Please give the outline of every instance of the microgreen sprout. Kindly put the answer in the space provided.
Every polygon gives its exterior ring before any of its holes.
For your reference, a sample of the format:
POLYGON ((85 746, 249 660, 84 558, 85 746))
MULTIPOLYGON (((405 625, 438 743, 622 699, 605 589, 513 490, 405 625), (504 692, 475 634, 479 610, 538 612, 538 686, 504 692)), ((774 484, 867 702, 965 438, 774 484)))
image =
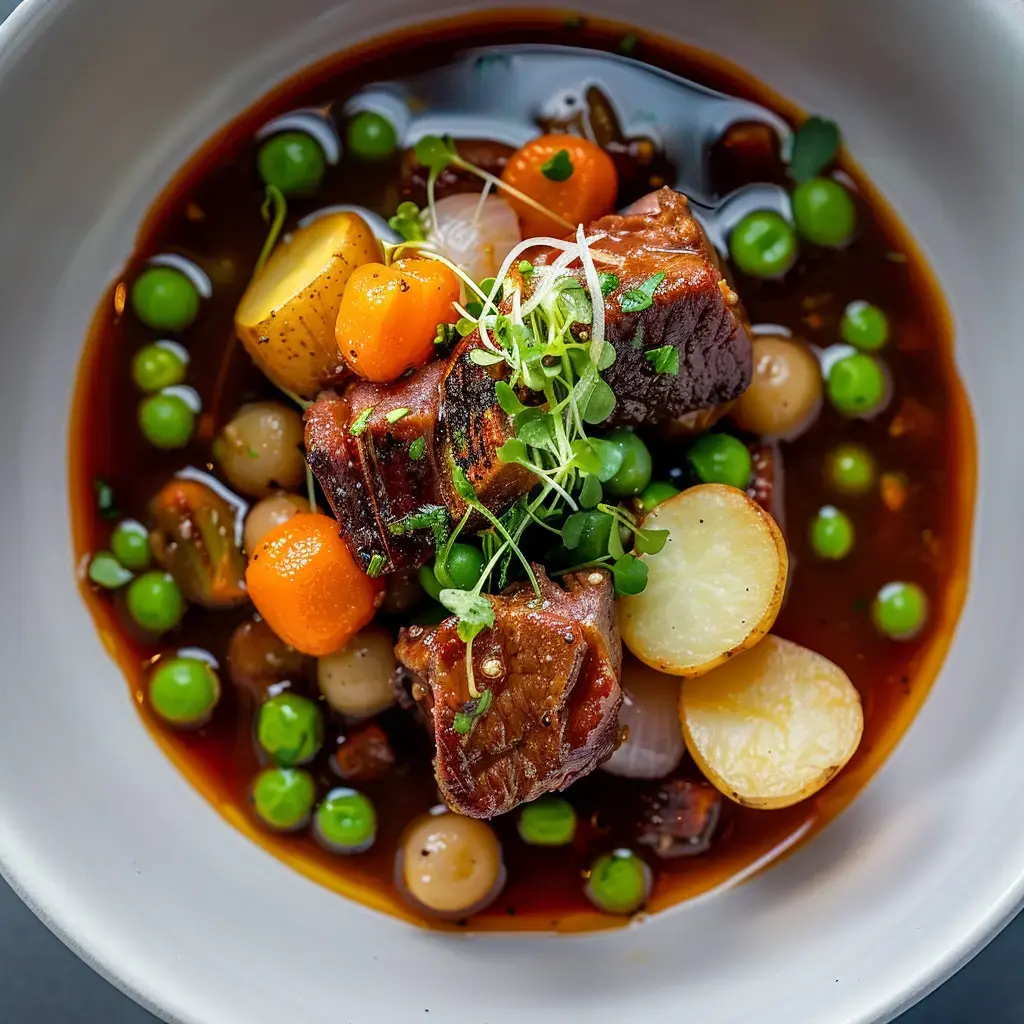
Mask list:
POLYGON ((258 272, 264 265, 270 256, 278 241, 287 213, 287 204, 283 193, 275 185, 268 185, 266 189, 266 197, 260 209, 264 220, 269 226, 268 235, 255 265, 254 272, 258 272))

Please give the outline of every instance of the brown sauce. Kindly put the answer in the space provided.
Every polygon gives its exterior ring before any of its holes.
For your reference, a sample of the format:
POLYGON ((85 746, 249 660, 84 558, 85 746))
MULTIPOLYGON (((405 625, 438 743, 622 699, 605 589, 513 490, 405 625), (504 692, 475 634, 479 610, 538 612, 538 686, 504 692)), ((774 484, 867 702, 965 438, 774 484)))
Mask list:
MULTIPOLYGON (((866 730, 859 752, 841 775, 814 798, 783 811, 754 811, 727 803, 712 850, 700 857, 671 861, 649 858, 657 878, 647 909, 654 912, 725 883, 809 836, 843 809, 888 756, 924 699, 941 664, 965 597, 975 473, 972 419, 954 367, 951 321, 941 292, 911 239, 855 165, 844 155, 839 162, 858 191, 859 237, 847 250, 807 253, 783 284, 735 281, 752 322, 778 324, 823 348, 836 340, 839 317, 849 301, 865 297, 888 312, 894 335, 883 355, 893 376, 896 397, 886 412, 870 421, 846 421, 826 407, 814 428, 784 447, 785 523, 792 562, 790 592, 774 632, 824 653, 848 673, 863 697, 866 730), (906 503, 898 513, 888 509, 877 493, 844 503, 858 530, 856 552, 838 565, 816 561, 809 548, 806 525, 817 508, 833 500, 822 478, 823 456, 839 440, 861 442, 875 455, 881 471, 907 475, 906 503), (879 586, 890 579, 914 579, 925 588, 933 605, 928 627, 916 641, 899 644, 880 638, 868 618, 868 605, 879 586)), ((243 401, 276 394, 233 340, 232 316, 266 236, 259 212, 263 191, 254 171, 254 131, 270 117, 298 107, 338 101, 368 83, 437 64, 461 46, 532 42, 559 43, 615 51, 628 29, 590 21, 572 26, 536 14, 495 16, 494 12, 376 41, 321 64, 263 99, 194 157, 153 205, 123 278, 130 281, 148 257, 158 252, 178 252, 200 263, 213 279, 213 294, 185 339, 191 356, 188 383, 199 391, 207 414, 193 443, 181 452, 157 453, 136 429, 137 394, 129 374, 131 355, 154 336, 132 317, 116 312, 116 285, 99 307, 81 364, 71 427, 70 466, 74 543, 80 567, 91 551, 108 546, 111 524, 97 514, 92 483, 98 477, 112 484, 120 512, 145 521, 148 500, 183 465, 209 469, 211 437, 243 401), (235 346, 219 407, 209 408, 225 351, 235 346)), ((246 794, 259 765, 252 738, 253 705, 228 684, 211 726, 190 734, 165 729, 146 708, 142 690, 147 663, 167 648, 202 647, 223 661, 229 635, 252 611, 210 612, 192 607, 179 629, 155 646, 134 634, 121 600, 83 584, 81 590, 110 652, 125 672, 141 715, 160 746, 224 817, 277 856, 328 888, 413 921, 434 925, 407 906, 392 886, 395 847, 404 825, 437 802, 427 744, 400 709, 383 718, 407 764, 396 777, 362 786, 377 806, 381 826, 372 851, 342 859, 322 851, 310 837, 268 834, 253 818, 246 794)), ((581 826, 573 847, 554 851, 529 847, 515 839, 514 814, 495 822, 508 866, 508 883, 497 903, 470 922, 474 929, 556 929, 570 931, 616 926, 622 919, 597 914, 583 898, 581 874, 597 852, 631 842, 628 823, 642 785, 598 772, 571 789, 581 826)), ((641 35, 634 56, 700 83, 760 104, 794 124, 795 108, 718 58, 641 35)), ((331 168, 315 200, 291 203, 289 225, 312 209, 338 202, 359 203, 389 216, 399 201, 398 157, 368 174, 358 161, 331 168)), ((766 178, 764 167, 712 163, 724 188, 766 178)), ((334 741, 329 723, 327 743, 311 769, 322 790, 335 783, 327 763, 334 741)), ((680 463, 682 448, 664 443, 654 454, 663 472, 680 463)))

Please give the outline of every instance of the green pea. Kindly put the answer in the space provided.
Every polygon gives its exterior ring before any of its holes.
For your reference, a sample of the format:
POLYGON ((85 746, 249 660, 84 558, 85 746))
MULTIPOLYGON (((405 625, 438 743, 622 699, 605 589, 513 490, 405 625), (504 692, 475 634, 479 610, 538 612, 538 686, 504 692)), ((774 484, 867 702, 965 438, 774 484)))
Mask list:
POLYGON ((136 353, 132 362, 132 373, 133 381, 140 390, 146 393, 156 392, 183 382, 186 375, 187 357, 183 358, 183 349, 173 343, 157 342, 145 346, 136 353))
POLYGON ((261 748, 280 766, 291 767, 309 762, 321 748, 323 737, 323 724, 320 710, 313 701, 294 693, 281 693, 266 700, 260 707, 257 718, 257 740, 261 748))
POLYGON ((571 804, 567 800, 557 797, 543 797, 524 806, 519 814, 518 831, 523 841, 530 845, 539 846, 563 846, 572 842, 576 833, 577 821, 576 814, 571 804))
POLYGON ((654 481, 648 485, 640 495, 639 500, 642 511, 648 512, 660 504, 680 493, 680 489, 665 481, 654 481))
POLYGON ((158 716, 171 725, 178 727, 194 727, 207 722, 220 698, 221 689, 218 675, 211 665, 197 658, 177 657, 160 661, 149 678, 149 703, 158 716))
POLYGON ((647 864, 631 850, 619 849, 598 857, 591 867, 585 893, 589 900, 601 911, 614 914, 631 914, 641 907, 649 895, 651 884, 651 871, 647 864))
POLYGON ((857 301, 847 304, 840 325, 840 332, 843 340, 863 351, 875 351, 883 347, 888 339, 890 331, 887 315, 880 308, 864 301, 857 301))
POLYGON ((153 446, 163 450, 175 449, 187 445, 193 434, 195 428, 196 414, 181 395, 165 392, 161 392, 143 399, 138 408, 138 421, 142 433, 153 446))
POLYGON ((394 153, 397 146, 397 135, 394 125, 386 118, 380 114, 372 111, 361 111, 355 115, 349 123, 347 131, 347 147, 356 156, 366 160, 380 160, 388 158, 394 153))
POLYGON ((854 235, 856 224, 856 209, 850 193, 839 183, 829 178, 813 178, 797 187, 792 196, 792 209, 797 231, 805 238, 815 244, 830 247, 840 247, 848 244, 854 235))
POLYGON ((899 641, 909 640, 918 635, 924 626, 928 615, 928 600, 923 588, 913 583, 896 581, 886 584, 879 590, 872 607, 872 617, 877 629, 883 634, 891 639, 899 641))
POLYGON ((167 266, 150 266, 145 269, 134 282, 131 291, 131 303, 136 316, 147 326, 155 330, 181 331, 191 325, 199 311, 200 298, 196 287, 188 277, 178 269, 167 266))
POLYGON ((310 192, 320 185, 326 170, 326 159, 320 144, 310 135, 296 130, 275 135, 262 144, 257 157, 258 171, 265 184, 276 187, 286 196, 310 192))
POLYGON ((252 797, 256 813, 265 824, 277 831, 292 831, 302 828, 308 822, 315 798, 315 785, 311 776, 305 771, 286 768, 269 768, 260 772, 253 785, 252 797))
POLYGON ((745 444, 727 433, 705 434, 693 444, 688 454, 688 460, 700 480, 705 483, 719 483, 745 490, 749 483, 752 467, 750 451, 745 444))
POLYGON ((125 519, 114 530, 111 537, 111 550, 122 566, 132 570, 143 570, 149 567, 151 556, 149 534, 145 527, 136 520, 125 519))
POLYGON ((445 566, 435 562, 434 574, 439 583, 445 587, 463 590, 472 590, 479 580, 484 566, 482 551, 477 546, 461 543, 454 543, 451 548, 445 566))
POLYGON ((865 494, 872 489, 876 476, 876 468, 875 461, 870 452, 862 446, 854 444, 844 444, 836 447, 828 456, 826 466, 826 477, 831 486, 841 493, 853 496, 865 494))
POLYGON ((314 832, 321 845, 333 852, 349 855, 365 852, 373 845, 376 837, 377 819, 373 803, 363 794, 350 788, 337 788, 330 791, 315 812, 314 832))
POLYGON ((863 353, 855 353, 837 360, 830 369, 826 383, 826 390, 831 403, 838 412, 847 417, 867 416, 877 411, 884 402, 887 389, 886 377, 881 365, 874 357, 863 353))
POLYGON ((575 514, 572 518, 579 523, 579 538, 576 546, 567 553, 572 564, 580 564, 593 561, 607 555, 613 519, 606 513, 598 511, 589 511, 575 514))
POLYGON ((180 588, 172 576, 165 572, 154 570, 137 577, 128 587, 126 599, 129 612, 134 621, 142 628, 153 633, 163 633, 172 629, 179 624, 188 608, 180 588))
POLYGON ((113 553, 106 551, 98 551, 91 558, 88 570, 88 578, 95 584, 106 589, 115 590, 123 586, 132 580, 133 576, 132 572, 121 563, 113 553))
POLYGON ((614 497, 628 497, 640 494, 650 483, 653 469, 650 451, 637 434, 627 428, 617 428, 604 438, 622 452, 622 463, 614 475, 604 483, 605 492, 614 497))
POLYGON ((840 560, 846 557, 852 549, 854 541, 854 527, 848 516, 833 506, 823 506, 818 512, 811 524, 810 539, 812 548, 819 558, 830 560, 840 560))
POLYGON ((797 240, 792 225, 776 211, 753 211, 743 217, 732 231, 729 241, 730 258, 737 268, 747 275, 760 278, 782 278, 796 263, 798 252, 797 240))
POLYGON ((434 601, 438 601, 441 592, 443 588, 433 570, 430 566, 425 565, 420 568, 418 572, 418 579, 420 584, 428 596, 434 601))

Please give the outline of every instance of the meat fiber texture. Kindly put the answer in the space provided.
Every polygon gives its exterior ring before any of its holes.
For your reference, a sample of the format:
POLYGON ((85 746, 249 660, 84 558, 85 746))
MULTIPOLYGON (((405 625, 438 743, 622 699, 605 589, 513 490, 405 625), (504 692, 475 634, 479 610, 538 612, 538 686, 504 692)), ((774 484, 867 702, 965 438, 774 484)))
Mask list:
POLYGON ((562 790, 597 767, 613 753, 619 734, 621 647, 615 618, 613 589, 609 573, 598 569, 565 576, 563 587, 549 580, 538 565, 539 597, 528 583, 515 584, 499 596, 489 597, 495 616, 494 626, 481 632, 472 643, 472 660, 477 687, 491 690, 491 706, 461 735, 455 728, 456 715, 472 706, 466 667, 466 645, 458 636, 454 617, 433 628, 409 627, 402 631, 395 651, 400 662, 427 684, 420 689, 433 724, 436 745, 435 774, 442 795, 451 809, 468 816, 487 819, 547 793, 562 790))
MULTIPOLYGON (((747 389, 752 375, 752 349, 738 297, 725 280, 713 247, 693 215, 686 196, 666 187, 646 198, 639 212, 603 217, 587 226, 587 236, 606 235, 592 246, 599 269, 617 275, 620 285, 605 299, 605 334, 616 350, 616 361, 602 374, 618 399, 609 424, 638 426, 656 424, 733 400, 747 389), (660 272, 665 274, 648 308, 637 313, 622 310, 623 296, 660 272), (665 346, 678 350, 679 373, 659 372, 646 353, 665 346)), ((543 264, 557 254, 546 253, 536 259, 543 264)), ((584 280, 580 269, 571 271, 584 280)))

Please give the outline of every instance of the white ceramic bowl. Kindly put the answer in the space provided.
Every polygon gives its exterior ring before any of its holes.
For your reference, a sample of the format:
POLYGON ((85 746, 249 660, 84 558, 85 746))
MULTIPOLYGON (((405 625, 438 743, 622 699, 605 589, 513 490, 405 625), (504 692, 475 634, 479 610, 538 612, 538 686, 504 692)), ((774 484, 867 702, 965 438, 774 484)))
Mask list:
POLYGON ((0 418, 6 491, 0 510, 4 543, 0 637, 4 653, 0 779, 0 862, 5 876, 53 929, 108 978, 166 1018, 191 1024, 442 1021, 446 1024, 631 1020, 835 1024, 886 1019, 940 982, 1007 921, 1024 894, 1024 703, 1020 432, 1024 367, 1020 309, 1024 264, 1024 17, 1014 0, 744 0, 599 1, 586 8, 669 32, 731 58, 800 104, 837 117, 857 158, 904 218, 940 276, 956 316, 961 366, 978 419, 981 470, 972 591, 946 669, 901 747, 854 805, 806 848, 747 884, 682 907, 631 930, 581 938, 496 938, 468 941, 418 931, 342 900, 281 865, 225 824, 165 759, 142 727, 73 584, 65 489, 68 407, 78 354, 97 298, 129 252, 142 212, 190 151, 275 82, 311 60, 401 22, 471 6, 451 2, 299 0, 174 0, 29 0, 0 32, 0 418))

